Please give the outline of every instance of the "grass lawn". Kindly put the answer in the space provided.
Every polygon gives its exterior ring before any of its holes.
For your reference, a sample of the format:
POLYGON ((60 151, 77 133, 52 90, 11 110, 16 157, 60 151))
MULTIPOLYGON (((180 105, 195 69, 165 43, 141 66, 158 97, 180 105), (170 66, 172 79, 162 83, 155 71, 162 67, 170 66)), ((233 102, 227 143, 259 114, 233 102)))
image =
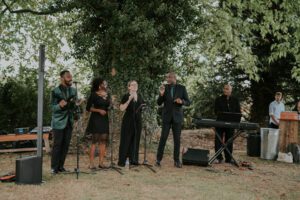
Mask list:
MULTIPOLYGON (((94 174, 80 174, 78 181, 74 174, 68 174, 50 175, 50 157, 45 155, 43 165, 44 173, 43 177, 44 183, 40 185, 17 185, 13 183, 0 183, 1 200, 19 199, 26 200, 41 199, 48 200, 52 199, 59 200, 64 199, 69 200, 110 199, 240 199, 244 200, 249 199, 300 199, 300 165, 280 163, 279 162, 262 160, 258 158, 247 157, 245 152, 236 152, 235 154, 237 159, 252 162, 254 165, 254 170, 243 168, 239 169, 229 164, 215 165, 209 167, 185 166, 181 169, 174 168, 171 153, 169 149, 162 163, 162 168, 155 168, 158 173, 153 173, 148 168, 140 167, 133 169, 123 168, 124 175, 121 175, 114 171, 99 171, 94 174)), ((18 154, 0 154, 0 171, 2 175, 15 169, 15 159, 21 155, 18 154)), ((76 163, 76 154, 69 154, 66 163, 66 168, 73 169, 76 163)), ((82 171, 88 171, 88 157, 81 154, 80 161, 82 171)), ((154 163, 155 153, 150 153, 149 158, 150 162, 154 163)))

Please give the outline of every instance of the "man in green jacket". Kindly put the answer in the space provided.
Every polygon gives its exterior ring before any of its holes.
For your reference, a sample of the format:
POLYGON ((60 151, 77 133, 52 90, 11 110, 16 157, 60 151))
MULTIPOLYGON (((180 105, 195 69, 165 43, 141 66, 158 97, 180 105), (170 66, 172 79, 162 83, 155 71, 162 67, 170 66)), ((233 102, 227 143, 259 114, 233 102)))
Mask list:
POLYGON ((52 90, 51 96, 52 114, 52 120, 51 124, 52 126, 54 139, 53 144, 51 162, 51 171, 54 175, 60 172, 65 172, 64 163, 68 152, 69 146, 71 139, 74 120, 74 111, 76 110, 77 92, 75 88, 71 87, 72 83, 72 74, 67 70, 65 70, 60 73, 60 77, 61 81, 60 85, 52 90))

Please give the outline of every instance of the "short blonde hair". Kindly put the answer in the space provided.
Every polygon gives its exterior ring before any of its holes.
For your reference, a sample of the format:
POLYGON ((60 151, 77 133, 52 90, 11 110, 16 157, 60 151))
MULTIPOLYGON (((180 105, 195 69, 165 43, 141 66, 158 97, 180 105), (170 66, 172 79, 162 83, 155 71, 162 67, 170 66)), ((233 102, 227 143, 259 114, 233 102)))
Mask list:
POLYGON ((136 82, 138 84, 136 80, 130 80, 127 85, 129 88, 131 84, 131 83, 136 82))

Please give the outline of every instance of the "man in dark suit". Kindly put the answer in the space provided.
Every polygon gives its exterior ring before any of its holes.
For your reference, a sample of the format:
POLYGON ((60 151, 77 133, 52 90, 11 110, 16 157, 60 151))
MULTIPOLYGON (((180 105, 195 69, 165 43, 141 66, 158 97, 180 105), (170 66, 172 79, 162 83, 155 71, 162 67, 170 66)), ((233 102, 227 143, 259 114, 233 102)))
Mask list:
MULTIPOLYGON (((218 115, 219 113, 226 112, 241 113, 240 104, 239 100, 236 98, 232 96, 232 86, 228 84, 225 84, 223 88, 223 95, 220 96, 216 98, 215 103, 215 114, 218 115)), ((225 138, 225 142, 227 142, 227 140, 233 136, 234 130, 235 129, 225 128, 216 128, 216 134, 218 134, 222 139, 223 137, 223 133, 225 138)), ((216 135, 215 140, 215 151, 217 152, 222 146, 222 144, 220 140, 219 140, 216 135)), ((226 151, 225 152, 225 161, 226 163, 230 163, 232 162, 230 154, 226 151)), ((223 161, 223 157, 221 153, 216 160, 217 163, 222 163, 223 161)), ((233 148, 233 144, 231 142, 227 147, 229 151, 232 155, 233 148)))
POLYGON ((51 173, 56 174, 60 172, 66 172, 66 169, 64 167, 65 160, 68 152, 70 141, 71 141, 73 125, 75 116, 73 111, 77 108, 75 101, 77 100, 77 92, 75 88, 71 87, 72 83, 72 77, 71 73, 67 70, 63 70, 60 74, 61 84, 57 87, 53 89, 51 94, 52 114, 52 123, 51 121, 54 136, 51 160, 51 173))
POLYGON ((181 129, 183 121, 183 113, 182 106, 190 106, 190 101, 185 87, 181 85, 176 83, 176 74, 172 72, 167 74, 167 85, 163 85, 160 87, 159 96, 157 100, 158 106, 163 104, 162 117, 162 131, 158 148, 157 155, 156 165, 161 166, 160 162, 162 161, 165 146, 169 133, 170 129, 172 128, 174 143, 174 163, 175 167, 181 168, 182 165, 179 159, 181 129))

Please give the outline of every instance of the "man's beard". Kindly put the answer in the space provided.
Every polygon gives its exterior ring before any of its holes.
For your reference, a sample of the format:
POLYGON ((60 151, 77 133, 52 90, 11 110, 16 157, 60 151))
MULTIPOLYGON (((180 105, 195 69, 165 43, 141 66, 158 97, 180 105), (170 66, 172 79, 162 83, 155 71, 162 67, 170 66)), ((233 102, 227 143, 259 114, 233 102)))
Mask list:
POLYGON ((65 84, 68 86, 72 86, 72 80, 70 81, 65 81, 65 84))

